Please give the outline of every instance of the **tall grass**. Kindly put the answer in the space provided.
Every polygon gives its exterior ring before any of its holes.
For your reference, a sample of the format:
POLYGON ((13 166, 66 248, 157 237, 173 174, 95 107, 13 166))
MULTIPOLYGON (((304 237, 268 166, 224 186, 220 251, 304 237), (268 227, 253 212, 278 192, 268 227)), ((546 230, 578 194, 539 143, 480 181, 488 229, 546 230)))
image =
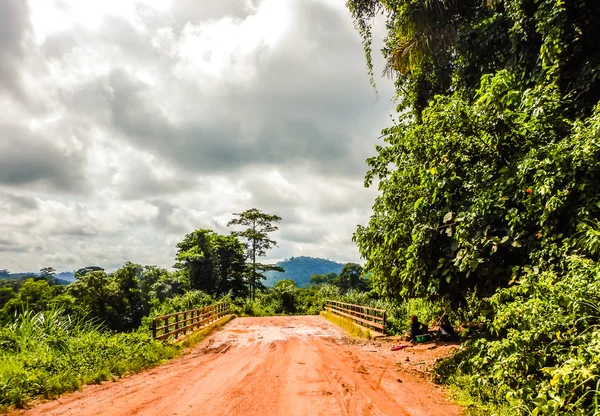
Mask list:
POLYGON ((22 407, 32 400, 38 398, 53 398, 64 392, 76 390, 85 384, 96 383, 121 376, 157 364, 178 354, 179 347, 156 342, 145 332, 123 333, 117 334, 104 330, 101 325, 85 317, 73 318, 65 314, 59 307, 36 313, 25 311, 8 324, 0 329, 0 406, 9 406, 22 407))
POLYGON ((370 330, 359 325, 355 323, 351 320, 340 316, 335 314, 328 311, 323 311, 325 312, 321 312, 321 316, 338 326, 345 330, 350 336, 354 337, 370 339, 372 338, 370 330))

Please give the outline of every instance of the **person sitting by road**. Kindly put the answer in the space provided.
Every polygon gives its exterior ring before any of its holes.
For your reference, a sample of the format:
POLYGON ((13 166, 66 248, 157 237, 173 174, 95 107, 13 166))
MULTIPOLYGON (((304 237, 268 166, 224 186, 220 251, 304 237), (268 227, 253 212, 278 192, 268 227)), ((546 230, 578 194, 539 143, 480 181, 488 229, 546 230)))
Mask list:
POLYGON ((416 337, 420 335, 424 335, 429 334, 428 327, 427 325, 420 323, 417 316, 412 316, 411 318, 410 335, 411 340, 416 340, 416 337))
POLYGON ((438 336, 442 339, 453 340, 457 338, 457 335, 454 329, 450 323, 448 317, 444 316, 440 324, 438 336))

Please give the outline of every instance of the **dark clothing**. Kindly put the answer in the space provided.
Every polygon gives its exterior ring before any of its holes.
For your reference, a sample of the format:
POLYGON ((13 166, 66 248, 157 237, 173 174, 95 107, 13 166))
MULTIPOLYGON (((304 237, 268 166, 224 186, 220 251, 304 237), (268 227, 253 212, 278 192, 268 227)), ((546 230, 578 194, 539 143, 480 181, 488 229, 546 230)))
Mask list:
POLYGON ((457 335, 454 329, 447 318, 445 318, 440 325, 440 330, 438 333, 438 335, 441 339, 452 340, 457 338, 457 335))
POLYGON ((452 326, 449 324, 442 324, 440 327, 441 330, 446 333, 443 335, 447 335, 451 337, 455 337, 456 335, 456 333, 452 326))
POLYGON ((422 324, 417 320, 416 319, 411 322, 410 332, 410 336, 412 340, 416 339, 416 336, 421 335, 427 334, 428 332, 428 326, 424 324, 422 324))

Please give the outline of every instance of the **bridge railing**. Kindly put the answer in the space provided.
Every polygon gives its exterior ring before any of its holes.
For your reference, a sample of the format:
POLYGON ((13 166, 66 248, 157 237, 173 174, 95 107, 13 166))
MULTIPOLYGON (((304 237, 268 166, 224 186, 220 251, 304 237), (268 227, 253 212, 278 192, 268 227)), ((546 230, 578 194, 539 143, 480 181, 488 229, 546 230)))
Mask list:
POLYGON ((325 309, 337 315, 350 319, 359 325, 363 326, 383 334, 385 333, 386 317, 386 311, 381 309, 374 308, 331 300, 326 300, 325 309))
POLYGON ((226 301, 201 308, 155 317, 152 322, 152 331, 154 339, 166 339, 173 335, 177 339, 180 334, 186 335, 189 332, 204 328, 218 321, 222 318, 231 314, 230 304, 226 301))

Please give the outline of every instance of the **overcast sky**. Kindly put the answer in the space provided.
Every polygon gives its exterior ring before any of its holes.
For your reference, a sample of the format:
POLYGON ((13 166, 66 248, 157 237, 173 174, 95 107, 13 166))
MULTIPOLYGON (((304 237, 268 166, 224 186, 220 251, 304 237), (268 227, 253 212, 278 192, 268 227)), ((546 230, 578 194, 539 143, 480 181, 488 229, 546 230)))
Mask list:
POLYGON ((374 146, 380 130, 390 124, 392 109, 390 81, 378 80, 379 99, 369 84, 361 43, 342 0, 0 0, 0 249, 0 269, 32 272, 48 265, 62 271, 95 264, 113 270, 127 261, 170 267, 174 264, 175 244, 195 228, 209 228, 225 234, 232 213, 255 207, 284 218, 275 237, 280 245, 269 254, 269 261, 304 255, 328 258, 343 262, 360 260, 351 238, 357 224, 366 224, 376 191, 364 189, 365 159, 375 154, 374 146))

